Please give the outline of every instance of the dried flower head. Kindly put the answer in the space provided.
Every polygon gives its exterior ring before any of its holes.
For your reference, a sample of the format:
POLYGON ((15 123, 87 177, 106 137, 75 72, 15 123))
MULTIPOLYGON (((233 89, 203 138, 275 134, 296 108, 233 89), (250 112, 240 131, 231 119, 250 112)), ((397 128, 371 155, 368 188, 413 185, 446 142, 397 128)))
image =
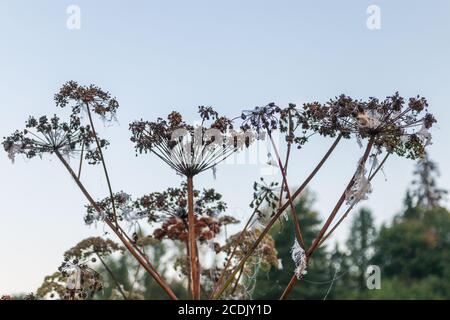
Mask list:
MULTIPOLYGON (((140 198, 136 202, 138 207, 149 216, 155 217, 160 221, 172 217, 183 219, 187 219, 187 183, 182 183, 180 188, 169 188, 165 191, 151 193, 140 198)), ((196 216, 200 216, 217 217, 226 210, 226 204, 221 200, 222 196, 213 189, 204 189, 203 191, 195 190, 193 191, 195 200, 194 205, 194 212, 196 216)))
MULTIPOLYGON (((95 136, 89 125, 85 126, 81 126, 80 119, 76 116, 71 116, 69 123, 60 121, 60 118, 55 115, 50 118, 43 116, 38 118, 30 117, 26 123, 26 129, 14 132, 10 137, 4 137, 3 146, 9 157, 13 162, 17 154, 22 154, 29 158, 33 158, 47 153, 51 154, 58 152, 63 155, 70 156, 84 149, 84 158, 91 164, 96 164, 101 160, 99 152, 95 144, 95 136)), ((101 147, 107 147, 109 144, 107 140, 102 139, 100 142, 101 147)))
POLYGON ((75 300, 83 300, 88 298, 92 298, 94 294, 102 289, 102 285, 99 273, 89 267, 87 262, 81 262, 77 259, 70 261, 66 259, 59 268, 58 268, 62 275, 67 278, 66 290, 64 299, 75 300))
POLYGON ((59 92, 55 96, 54 98, 56 105, 63 108, 69 105, 72 109, 72 114, 79 115, 85 107, 90 108, 91 111, 99 115, 103 119, 109 121, 115 119, 116 114, 119 104, 117 100, 111 97, 110 93, 94 85, 86 86, 80 86, 76 81, 70 81, 63 85, 59 92))
POLYGON ((252 201, 249 206, 257 213, 259 218, 263 218, 262 215, 269 213, 270 217, 276 211, 279 198, 275 193, 276 190, 279 190, 278 183, 274 182, 266 183, 264 179, 260 177, 260 182, 254 182, 253 187, 254 192, 252 201))
POLYGON ((64 257, 67 261, 72 260, 77 260, 79 261, 88 260, 98 255, 103 256, 107 256, 112 254, 116 252, 121 252, 125 249, 116 243, 109 239, 104 239, 100 237, 90 237, 81 241, 75 246, 68 250, 64 253, 64 257))
MULTIPOLYGON (((153 234, 154 238, 160 240, 164 238, 175 240, 186 241, 188 237, 187 190, 187 186, 184 182, 180 188, 170 188, 163 192, 155 192, 140 198, 135 202, 137 207, 148 216, 153 218, 148 222, 161 222, 160 227, 155 230, 153 234)), ((214 189, 204 189, 203 191, 193 190, 194 196, 195 232, 198 239, 203 242, 212 239, 220 232, 223 225, 237 222, 231 217, 221 215, 226 209, 226 204, 221 200, 222 196, 214 191, 214 189)))
MULTIPOLYGON (((275 247, 275 243, 271 235, 266 234, 252 256, 245 265, 244 272, 246 275, 250 275, 254 273, 256 267, 266 271, 270 270, 271 267, 278 267, 279 264, 277 251, 275 247)), ((227 239, 227 243, 221 247, 221 251, 222 251, 229 255, 234 251, 234 262, 239 262, 247 253, 254 244, 255 240, 261 235, 261 230, 257 229, 250 230, 242 231, 233 235, 227 239), (235 250, 235 246, 237 246, 235 250)))
POLYGON ((436 121, 432 114, 428 113, 428 102, 421 97, 410 98, 408 104, 396 93, 382 101, 371 97, 367 102, 356 100, 344 95, 332 100, 325 104, 321 104, 317 102, 304 104, 301 120, 303 129, 315 131, 325 136, 335 136, 341 133, 346 139, 353 135, 359 140, 373 137, 375 147, 380 151, 384 148, 388 151, 408 158, 415 159, 423 156, 425 148, 430 143, 431 137, 428 131, 436 121))
POLYGON ((278 130, 283 134, 284 134, 286 142, 290 144, 296 144, 298 149, 308 141, 308 130, 303 127, 303 113, 298 110, 295 104, 290 103, 287 107, 283 108, 271 103, 263 107, 257 107, 252 110, 244 110, 241 116, 243 121, 241 127, 245 131, 255 131, 258 139, 265 139, 265 133, 272 134, 273 131, 278 130), (299 129, 301 129, 301 133, 298 133, 299 129))
POLYGON ((62 299, 66 294, 66 284, 67 280, 60 272, 56 272, 53 274, 45 277, 43 282, 36 292, 37 297, 41 299, 50 298, 57 298, 62 299))
POLYGON ((194 127, 185 123, 181 115, 177 112, 173 112, 168 116, 166 120, 160 118, 155 122, 137 121, 129 125, 132 133, 131 141, 135 143, 135 148, 137 152, 142 153, 152 152, 180 174, 189 177, 212 168, 238 150, 248 146, 252 141, 251 134, 246 133, 238 134, 233 131, 232 121, 225 117, 219 117, 217 113, 210 107, 199 107, 199 111, 202 121, 201 126, 194 127))
MULTIPOLYGON (((118 220, 133 223, 143 218, 147 218, 153 221, 153 217, 148 214, 148 211, 141 210, 139 204, 134 201, 130 195, 122 191, 113 195, 115 210, 118 220)), ((87 205, 84 220, 87 225, 90 225, 94 223, 103 221, 107 219, 112 222, 115 218, 114 214, 113 205, 111 201, 111 197, 107 197, 97 202, 97 206, 87 205), (97 208, 98 208, 102 211, 98 212, 97 208)))
MULTIPOLYGON (((188 233, 188 226, 185 220, 178 218, 172 217, 166 220, 165 220, 161 227, 155 230, 153 234, 154 238, 161 240, 165 238, 172 240, 178 240, 184 242, 188 241, 189 236, 188 233)), ((220 233, 222 225, 219 220, 211 217, 195 217, 195 234, 197 239, 201 242, 205 242, 212 239, 220 233)))
POLYGON ((252 129, 256 131, 258 138, 263 138, 262 134, 267 131, 271 132, 273 130, 277 129, 279 125, 279 121, 277 117, 281 110, 275 103, 270 103, 267 105, 262 107, 258 106, 251 110, 243 110, 241 117, 243 121, 242 126, 242 130, 248 130, 252 129))

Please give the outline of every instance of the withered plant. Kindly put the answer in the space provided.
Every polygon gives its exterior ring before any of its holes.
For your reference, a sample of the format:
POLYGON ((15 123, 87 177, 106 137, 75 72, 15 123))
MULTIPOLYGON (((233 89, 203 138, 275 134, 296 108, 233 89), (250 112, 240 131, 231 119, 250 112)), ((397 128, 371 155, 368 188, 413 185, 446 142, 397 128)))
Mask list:
MULTIPOLYGON (((85 219, 86 224, 105 223, 140 264, 172 299, 177 299, 171 287, 151 261, 144 248, 157 241, 168 240, 181 244, 186 253, 178 259, 177 266, 185 277, 192 299, 251 298, 251 276, 261 267, 278 267, 275 245, 269 233, 274 224, 283 216, 290 218, 295 228, 295 241, 292 246, 292 255, 295 271, 280 298, 286 299, 297 282, 306 272, 314 252, 329 239, 357 204, 366 199, 372 191, 372 181, 383 168, 391 154, 415 160, 424 157, 426 146, 431 143, 430 129, 437 120, 428 112, 427 100, 418 96, 406 101, 397 93, 383 100, 372 98, 362 102, 343 95, 324 103, 307 103, 300 107, 293 104, 281 108, 274 103, 244 111, 239 117, 231 118, 220 116, 212 107, 199 107, 198 111, 201 122, 198 126, 188 124, 178 112, 174 111, 165 118, 159 118, 154 122, 140 120, 130 124, 131 138, 137 154, 152 153, 185 179, 181 187, 148 194, 136 199, 124 192, 113 192, 103 152, 110 142, 99 137, 95 128, 94 114, 104 121, 114 120, 119 104, 110 94, 95 86, 84 87, 69 81, 55 96, 56 106, 71 108, 70 118, 63 122, 58 116, 29 118, 24 129, 4 138, 3 145, 12 161, 18 153, 30 158, 54 153, 70 174, 88 201, 85 219), (262 180, 254 184, 254 198, 250 205, 252 213, 241 231, 221 241, 226 225, 238 222, 228 210, 220 195, 212 189, 200 191, 194 189, 193 178, 210 169, 214 170, 218 164, 233 154, 250 146, 254 141, 268 138, 270 145, 269 162, 278 167, 282 181, 266 183, 262 180), (344 139, 355 141, 363 150, 355 169, 331 212, 312 243, 305 243, 302 234, 302 223, 295 210, 295 203, 344 139), (304 181, 295 190, 290 188, 288 169, 292 152, 302 152, 302 147, 313 135, 334 139, 331 146, 304 181), (101 164, 108 187, 108 197, 96 202, 81 181, 83 162, 93 165, 101 164), (201 266, 199 245, 207 244, 220 263, 212 267, 201 266), (274 138, 275 131, 281 133, 286 148, 279 147, 274 138), (73 169, 67 160, 68 156, 79 158, 78 169, 73 169), (132 235, 125 233, 124 225, 136 227, 132 235), (144 235, 144 230, 151 230, 150 234, 144 235)), ((69 259, 64 267, 78 270, 77 275, 89 272, 78 265, 80 259, 69 259)), ((89 277, 95 285, 95 275, 89 277)), ((74 288, 79 288, 75 277, 74 288)))

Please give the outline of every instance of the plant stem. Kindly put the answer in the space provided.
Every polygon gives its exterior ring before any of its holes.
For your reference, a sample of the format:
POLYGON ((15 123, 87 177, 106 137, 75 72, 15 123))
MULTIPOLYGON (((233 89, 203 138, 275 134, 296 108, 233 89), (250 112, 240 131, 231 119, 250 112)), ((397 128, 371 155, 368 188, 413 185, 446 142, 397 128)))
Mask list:
MULTIPOLYGON (((337 228, 348 215, 354 207, 355 206, 350 206, 345 212, 342 216, 329 232, 324 236, 319 244, 320 247, 326 240, 337 228)), ((370 181, 374 180, 373 179, 379 171, 383 166, 390 154, 388 153, 380 164, 373 173, 369 176, 368 180, 370 181)))
POLYGON ((120 284, 112 271, 102 258, 100 254, 95 251, 95 253, 99 259, 103 266, 110 276, 111 278, 114 282, 117 288, 124 299, 124 300, 128 300, 120 284))
MULTIPOLYGON (((144 268, 155 280, 161 287, 173 300, 177 300, 176 296, 171 289, 165 282, 158 273, 151 263, 142 256, 133 246, 130 242, 125 233, 109 220, 106 217, 105 222, 111 229, 121 241, 127 249, 137 260, 144 268)), ((91 196, 86 189, 70 166, 58 150, 54 150, 55 153, 59 159, 63 164, 70 174, 83 194, 87 199, 92 206, 100 213, 103 212, 98 205, 91 196)))
MULTIPOLYGON (((289 125, 288 133, 288 137, 289 137, 287 145, 287 149, 284 166, 283 167, 286 175, 291 151, 292 143, 293 130, 293 124, 291 112, 289 109, 289 116, 288 127, 289 125)), ((280 191, 279 202, 279 207, 281 207, 282 203, 282 199, 285 186, 283 180, 283 183, 280 191)))
POLYGON ((192 296, 193 300, 200 300, 200 268, 199 261, 197 244, 195 230, 195 220, 193 186, 193 179, 190 175, 187 179, 188 199, 188 225, 189 241, 189 245, 190 267, 192 296))
POLYGON ((297 240, 302 247, 303 248, 305 248, 305 246, 298 218, 292 198, 287 180, 286 172, 282 164, 280 156, 272 136, 269 131, 269 137, 271 141, 277 160, 279 168, 281 172, 283 179, 282 186, 286 186, 286 191, 288 198, 288 202, 290 206, 292 218, 294 222, 296 236, 297 240))
POLYGON ((84 149, 85 145, 83 140, 82 146, 80 158, 78 173, 78 179, 82 178, 81 177, 81 174, 83 162, 84 153, 84 149))
MULTIPOLYGON (((319 233, 306 253, 307 259, 309 259, 315 251, 330 225, 338 212, 345 201, 347 191, 351 189, 355 182, 356 172, 355 172, 341 196, 335 206, 319 233)), ((279 299, 287 299, 290 293, 298 280, 297 276, 298 275, 294 274, 291 279, 288 285, 279 299)), ((364 166, 370 154, 373 144, 374 140, 372 137, 369 141, 363 156, 360 161, 357 170, 361 167, 364 166)))
MULTIPOLYGON (((273 216, 258 238, 248 252, 241 261, 238 266, 231 274, 225 283, 218 291, 214 296, 214 299, 218 299, 232 282, 237 273, 244 265, 248 259, 253 253, 257 248, 260 243, 284 211, 289 207, 289 203, 285 203, 282 207, 278 209, 276 214, 273 216)), ((319 171, 323 165, 328 159, 342 138, 340 134, 336 139, 333 144, 311 173, 297 190, 292 196, 292 199, 294 199, 300 195, 305 189, 309 183, 319 171)))
POLYGON ((113 208, 114 220, 117 225, 118 225, 116 210, 113 191, 112 192, 112 188, 108 172, 104 158, 102 149, 96 132, 91 113, 88 102, 87 104, 86 102, 86 107, 89 119, 89 120, 96 143, 100 156, 102 164, 110 195, 112 207, 113 208))
MULTIPOLYGON (((287 147, 287 151, 285 161, 284 166, 283 166, 285 174, 287 174, 287 170, 289 162, 289 159, 291 151, 291 144, 289 143, 287 147)), ((282 204, 282 200, 284 193, 284 189, 287 188, 283 182, 280 192, 279 199, 279 206, 280 208, 282 204)))

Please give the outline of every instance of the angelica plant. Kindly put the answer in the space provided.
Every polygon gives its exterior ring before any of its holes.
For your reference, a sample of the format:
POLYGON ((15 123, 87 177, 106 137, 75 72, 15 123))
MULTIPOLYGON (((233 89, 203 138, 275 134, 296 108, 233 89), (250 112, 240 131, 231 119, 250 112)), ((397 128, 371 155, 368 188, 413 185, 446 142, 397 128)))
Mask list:
MULTIPOLYGON (((101 223, 108 226, 118 238, 123 246, 172 299, 177 299, 171 287, 150 261, 144 247, 160 241, 172 241, 184 247, 185 255, 178 259, 178 265, 186 279, 192 299, 247 298, 251 297, 254 275, 260 268, 270 268, 279 266, 274 242, 269 233, 274 224, 289 211, 295 232, 295 240, 292 246, 292 261, 295 271, 280 298, 287 298, 298 280, 304 276, 315 251, 329 239, 353 209, 373 192, 372 182, 393 155, 415 160, 424 158, 426 147, 432 143, 430 130, 437 120, 428 111, 428 101, 418 96, 406 100, 397 93, 383 100, 371 97, 366 101, 358 100, 342 95, 325 103, 313 102, 298 106, 293 103, 284 108, 272 103, 249 110, 234 118, 221 117, 212 107, 198 107, 198 113, 201 121, 198 127, 187 123, 177 110, 153 122, 141 120, 130 124, 131 138, 137 155, 152 153, 186 180, 181 186, 160 192, 151 192, 137 199, 122 191, 114 191, 104 155, 109 142, 99 137, 96 130, 96 116, 107 122, 115 120, 119 104, 109 93, 96 86, 81 86, 74 82, 67 82, 55 96, 55 102, 58 107, 71 109, 70 116, 65 121, 57 116, 29 117, 23 130, 18 130, 4 138, 3 145, 8 157, 14 161, 19 154, 29 159, 46 155, 56 155, 88 201, 84 218, 87 224, 101 223), (195 190, 193 178, 208 170, 215 170, 216 166, 235 153, 248 147, 255 141, 268 138, 271 149, 268 153, 270 163, 278 167, 282 177, 280 182, 258 182, 254 184, 254 197, 250 205, 252 213, 240 231, 219 241, 224 236, 227 225, 237 223, 219 194, 212 189, 195 190), (312 243, 305 243, 294 203, 320 171, 343 140, 352 140, 363 149, 347 184, 312 243), (303 152, 303 147, 314 135, 335 140, 308 176, 295 191, 290 188, 291 173, 288 169, 292 152, 303 152), (85 161, 91 165, 101 165, 108 189, 108 196, 102 200, 95 201, 81 180, 85 161), (208 268, 200 264, 201 246, 207 245, 216 256, 225 255, 221 265, 208 268), (284 157, 274 138, 274 131, 280 132, 286 147, 284 157), (143 222, 150 228, 151 234, 143 235, 143 222), (77 169, 70 165, 68 158, 78 160, 77 169), (135 230, 130 236, 124 226, 135 230)), ((101 261, 102 250, 116 250, 111 245, 94 245, 103 243, 92 240, 71 251, 70 256, 61 268, 60 274, 70 277, 69 299, 89 297, 99 289, 100 282, 96 274, 83 261, 83 255, 95 253, 101 261)), ((49 278, 48 288, 58 291, 62 288, 49 283, 60 275, 49 278)))
POLYGON ((309 183, 320 170, 342 139, 354 139, 361 147, 364 140, 368 140, 366 147, 347 186, 313 242, 307 247, 301 241, 300 222, 295 220, 296 240, 292 249, 296 271, 280 298, 286 299, 292 289, 305 270, 308 262, 318 246, 323 244, 331 235, 359 202, 365 200, 372 191, 371 181, 384 166, 389 156, 393 154, 415 160, 424 156, 426 147, 431 144, 431 135, 429 130, 437 120, 428 111, 428 102, 422 97, 410 98, 407 102, 396 93, 382 101, 372 97, 367 101, 354 100, 348 96, 342 95, 323 104, 317 102, 304 104, 302 109, 290 104, 285 110, 272 104, 265 107, 243 112, 243 128, 252 129, 259 133, 265 130, 270 139, 272 131, 278 129, 286 134, 287 154, 284 166, 272 139, 272 143, 282 176, 282 192, 286 189, 288 202, 284 204, 280 203, 275 213, 262 231, 260 236, 239 263, 238 268, 231 272, 228 278, 217 290, 213 298, 219 298, 235 279, 239 269, 243 268, 249 259, 280 216, 289 208, 294 212, 292 203, 305 189, 309 183), (292 195, 288 192, 287 175, 287 166, 292 143, 296 142, 299 148, 308 141, 309 136, 316 134, 325 137, 334 137, 335 141, 314 169, 292 195), (368 159, 375 159, 382 153, 386 154, 380 164, 374 160, 368 173, 367 165, 368 159), (349 206, 337 222, 331 226, 344 203, 349 206))
POLYGON ((198 248, 195 233, 196 214, 194 208, 194 193, 193 178, 200 173, 213 168, 219 163, 240 149, 247 147, 252 141, 252 135, 241 135, 234 133, 232 120, 218 114, 213 108, 201 106, 198 111, 201 118, 201 125, 197 127, 187 124, 179 113, 175 111, 168 115, 167 120, 160 118, 155 122, 143 121, 136 121, 130 125, 132 136, 131 141, 135 143, 135 148, 140 154, 150 152, 154 154, 178 173, 187 179, 187 208, 190 264, 192 298, 196 300, 200 299, 201 290, 200 283, 200 276, 201 272, 198 254, 198 248))
POLYGON ((9 157, 14 160, 17 155, 21 154, 28 158, 42 157, 47 154, 56 156, 67 170, 83 194, 99 216, 107 216, 85 187, 81 180, 83 161, 87 161, 92 165, 101 164, 105 175, 112 205, 112 213, 103 220, 120 240, 126 248, 165 291, 173 299, 177 298, 171 289, 158 273, 145 254, 133 242, 117 221, 116 206, 114 202, 114 195, 105 160, 103 150, 109 145, 108 141, 99 137, 95 129, 93 114, 99 115, 104 122, 114 119, 119 105, 116 99, 107 92, 94 85, 86 86, 81 86, 71 80, 63 86, 54 98, 57 107, 66 108, 72 108, 68 121, 61 121, 58 116, 48 117, 44 116, 38 117, 31 117, 26 121, 25 129, 16 131, 11 135, 4 138, 3 145, 9 157), (68 161, 68 157, 79 157, 79 164, 77 169, 72 168, 68 161), (87 124, 82 124, 84 120, 83 114, 87 114, 87 124))

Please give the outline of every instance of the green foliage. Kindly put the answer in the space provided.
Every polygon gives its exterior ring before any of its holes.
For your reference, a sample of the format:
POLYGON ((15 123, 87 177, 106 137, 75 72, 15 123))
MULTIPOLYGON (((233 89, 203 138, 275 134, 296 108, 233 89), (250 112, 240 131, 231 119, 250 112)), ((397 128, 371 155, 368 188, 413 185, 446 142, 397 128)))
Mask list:
POLYGON ((390 227, 383 227, 375 244, 376 253, 373 260, 374 263, 379 265, 383 271, 383 276, 394 277, 398 277, 405 280, 416 279, 423 279, 431 276, 435 276, 443 278, 445 274, 450 274, 450 214, 445 208, 436 208, 425 212, 422 219, 416 219, 396 218, 390 227))
POLYGON ((445 278, 434 276, 430 276, 419 280, 418 279, 406 281, 400 278, 402 277, 393 277, 382 280, 382 286, 381 290, 373 290, 367 291, 367 298, 372 299, 407 300, 415 299, 422 300, 431 300, 444 299, 448 300, 450 297, 450 285, 448 276, 445 278))
POLYGON ((376 231, 371 211, 367 209, 363 208, 354 216, 350 230, 349 238, 346 243, 349 251, 349 263, 353 268, 352 274, 356 281, 356 287, 360 292, 364 291, 366 287, 365 272, 369 264, 370 259, 373 253, 372 251, 373 245, 376 235, 376 231))

